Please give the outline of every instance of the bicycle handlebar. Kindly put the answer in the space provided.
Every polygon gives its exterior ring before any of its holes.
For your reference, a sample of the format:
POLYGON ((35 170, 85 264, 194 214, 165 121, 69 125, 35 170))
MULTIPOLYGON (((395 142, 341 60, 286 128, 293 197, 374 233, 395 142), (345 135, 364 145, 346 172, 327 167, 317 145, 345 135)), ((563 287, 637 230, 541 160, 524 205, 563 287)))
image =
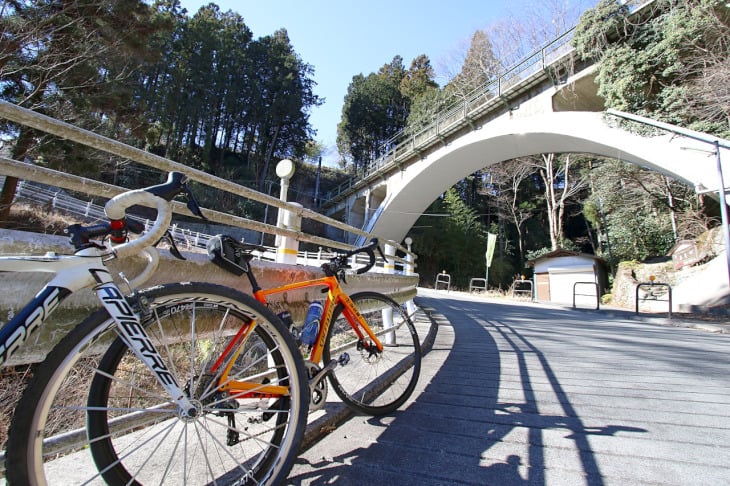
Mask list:
POLYGON ((105 212, 110 221, 104 223, 88 226, 77 224, 69 226, 67 230, 71 238, 71 242, 77 250, 93 245, 89 240, 109 236, 112 244, 116 244, 111 251, 120 258, 138 254, 148 247, 152 247, 167 233, 172 217, 172 209, 169 202, 179 194, 186 193, 188 197, 188 208, 195 214, 205 219, 196 200, 186 185, 188 178, 181 172, 170 172, 165 183, 141 189, 128 191, 121 193, 109 200, 105 206, 105 212), (157 209, 157 216, 150 230, 137 239, 132 241, 126 240, 128 231, 139 234, 144 232, 144 225, 126 217, 126 210, 135 205, 144 205, 157 209))
POLYGON ((120 258, 135 255, 148 246, 152 246, 163 237, 169 226, 172 219, 172 210, 168 200, 149 192, 145 189, 139 189, 120 194, 108 201, 105 207, 105 211, 110 220, 110 224, 113 230, 124 230, 126 226, 126 209, 132 206, 140 204, 156 208, 157 216, 153 226, 142 236, 134 240, 119 244, 113 248, 113 252, 120 258))
POLYGON ((167 232, 172 218, 172 209, 169 202, 179 194, 186 193, 188 197, 188 208, 195 214, 204 218, 199 206, 192 193, 186 186, 187 178, 183 173, 173 171, 168 174, 168 178, 165 183, 122 193, 109 200, 105 206, 105 211, 110 220, 112 231, 110 238, 113 242, 123 241, 119 245, 113 248, 115 255, 120 258, 137 254, 145 248, 154 246, 167 232), (157 211, 157 216, 151 228, 138 239, 131 241, 126 241, 126 229, 139 233, 139 225, 130 221, 126 217, 126 211, 129 207, 140 204, 154 207, 157 211))
POLYGON ((379 246, 378 238, 373 238, 368 245, 344 252, 340 253, 331 259, 330 262, 323 264, 322 268, 328 276, 336 276, 346 268, 350 268, 348 264, 348 258, 357 254, 364 253, 368 255, 369 259, 368 263, 364 266, 356 270, 355 274, 361 274, 367 272, 375 265, 376 259, 374 251, 377 250, 384 260, 385 256, 379 246))

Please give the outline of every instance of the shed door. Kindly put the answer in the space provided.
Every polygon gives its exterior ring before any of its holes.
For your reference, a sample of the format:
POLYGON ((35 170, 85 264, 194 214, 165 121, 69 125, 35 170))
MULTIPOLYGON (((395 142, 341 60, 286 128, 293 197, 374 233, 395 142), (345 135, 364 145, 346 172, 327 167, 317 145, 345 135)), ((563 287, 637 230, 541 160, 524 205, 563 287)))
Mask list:
POLYGON ((548 273, 542 273, 540 274, 536 274, 536 282, 537 288, 536 293, 538 301, 550 301, 550 279, 548 273))

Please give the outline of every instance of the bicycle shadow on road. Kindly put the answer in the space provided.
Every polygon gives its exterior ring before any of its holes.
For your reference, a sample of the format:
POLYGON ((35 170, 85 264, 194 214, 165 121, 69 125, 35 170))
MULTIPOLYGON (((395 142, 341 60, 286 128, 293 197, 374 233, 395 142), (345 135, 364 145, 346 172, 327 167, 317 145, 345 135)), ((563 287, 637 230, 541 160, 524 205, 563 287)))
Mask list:
POLYGON ((484 307, 460 301, 428 299, 425 303, 447 319, 439 322, 439 337, 451 336, 451 341, 438 338, 426 360, 421 380, 422 390, 406 409, 384 418, 356 417, 326 440, 346 441, 333 449, 335 454, 307 460, 312 471, 291 477, 290 484, 357 484, 364 481, 387 481, 401 485, 469 484, 480 485, 547 485, 546 470, 563 466, 547 463, 569 450, 575 475, 591 486, 604 485, 597 460, 588 440, 590 435, 613 435, 619 432, 646 432, 639 428, 616 425, 586 426, 577 413, 543 353, 517 330, 512 320, 517 310, 500 309, 500 319, 485 319, 484 307), (554 398, 548 405, 542 402, 547 391, 554 398), (436 369, 429 370, 430 363, 437 363, 436 369), (541 408, 560 413, 541 412, 541 408))

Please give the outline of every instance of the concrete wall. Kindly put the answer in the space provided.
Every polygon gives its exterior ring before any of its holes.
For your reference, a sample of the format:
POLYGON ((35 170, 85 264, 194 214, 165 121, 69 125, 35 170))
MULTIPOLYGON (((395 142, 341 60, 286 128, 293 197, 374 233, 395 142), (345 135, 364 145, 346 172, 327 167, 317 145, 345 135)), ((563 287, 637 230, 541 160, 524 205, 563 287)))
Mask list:
MULTIPOLYGON (((144 284, 145 287, 168 282, 197 281, 211 282, 236 288, 250 294, 251 288, 246 277, 238 277, 226 272, 209 262, 206 254, 183 252, 187 260, 183 261, 172 258, 166 250, 160 250, 160 265, 154 277, 144 284)), ((73 295, 59 308, 22 355, 15 358, 13 363, 40 361, 57 341, 99 305, 91 291, 86 290, 73 295)), ((51 273, 22 273, 0 272, 0 322, 5 323, 17 313, 42 287, 51 277, 51 273)), ((368 274, 347 276, 347 284, 342 286, 346 292, 353 293, 364 290, 375 290, 389 295, 401 303, 410 300, 415 296, 418 276, 407 276, 368 272, 368 274)), ((72 253, 71 248, 65 237, 6 230, 1 230, 0 235, 0 255, 23 254, 43 254, 49 251, 65 254, 72 253)), ((285 265, 255 260, 252 264, 258 283, 265 289, 288 283, 321 277, 323 272, 317 267, 298 265, 285 265)), ((309 301, 323 298, 317 289, 311 288, 305 291, 289 292, 285 295, 275 295, 270 298, 272 310, 277 313, 285 308, 292 312, 295 322, 303 320, 309 301)), ((114 275, 122 269, 131 278, 142 268, 143 259, 131 258, 126 261, 113 261, 109 266, 114 275)))

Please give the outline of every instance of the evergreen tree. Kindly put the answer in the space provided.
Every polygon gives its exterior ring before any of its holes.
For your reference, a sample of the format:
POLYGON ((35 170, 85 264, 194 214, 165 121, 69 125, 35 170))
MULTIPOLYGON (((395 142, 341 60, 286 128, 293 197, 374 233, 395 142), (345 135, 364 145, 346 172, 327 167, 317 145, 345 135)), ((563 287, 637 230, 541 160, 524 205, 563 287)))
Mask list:
POLYGON ((361 74, 354 76, 346 94, 342 111, 342 117, 338 127, 337 145, 341 154, 350 161, 355 169, 362 168, 370 161, 376 159, 392 148, 390 144, 394 136, 405 129, 413 101, 424 98, 436 88, 436 84, 433 80, 434 73, 426 56, 421 55, 412 61, 410 69, 406 71, 401 56, 395 56, 391 62, 383 66, 378 72, 365 76, 361 74))
POLYGON ((419 272, 425 282, 433 281, 436 274, 443 270, 452 275, 452 284, 462 288, 467 287, 471 278, 485 275, 486 226, 481 222, 477 212, 466 204, 457 190, 450 188, 443 196, 433 203, 425 215, 418 220, 415 226, 420 229, 414 232, 414 248, 418 248, 419 260, 419 272))
POLYGON ((662 0, 655 3, 655 12, 651 18, 638 22, 630 20, 627 6, 611 0, 602 0, 595 8, 588 11, 582 16, 574 36, 574 44, 579 55, 584 59, 593 59, 599 61, 597 74, 598 92, 605 100, 606 106, 703 131, 708 131, 722 135, 730 133, 727 105, 721 93, 727 92, 726 78, 716 73, 730 72, 727 54, 730 43, 730 11, 724 2, 713 0, 662 0), (703 86, 703 89, 689 89, 693 86, 703 86), (699 112, 711 118, 699 118, 699 112))
MULTIPOLYGON (((125 132, 118 128, 120 124, 135 129, 140 122, 140 113, 133 108, 132 98, 135 75, 141 65, 155 55, 147 49, 147 40, 159 30, 169 28, 164 15, 157 15, 154 9, 140 0, 102 1, 77 0, 70 2, 58 2, 46 0, 3 2, 0 12, 0 77, 4 81, 0 86, 0 98, 25 107, 112 135, 125 132)), ((62 163, 64 167, 88 160, 86 153, 63 142, 36 144, 37 133, 24 127, 12 128, 3 122, 2 129, 18 134, 11 157, 23 160, 34 149, 51 166, 62 163)), ((7 177, 0 198, 0 221, 5 221, 15 193, 17 178, 7 177)), ((80 169, 99 176, 104 170, 94 164, 87 164, 80 169)))

